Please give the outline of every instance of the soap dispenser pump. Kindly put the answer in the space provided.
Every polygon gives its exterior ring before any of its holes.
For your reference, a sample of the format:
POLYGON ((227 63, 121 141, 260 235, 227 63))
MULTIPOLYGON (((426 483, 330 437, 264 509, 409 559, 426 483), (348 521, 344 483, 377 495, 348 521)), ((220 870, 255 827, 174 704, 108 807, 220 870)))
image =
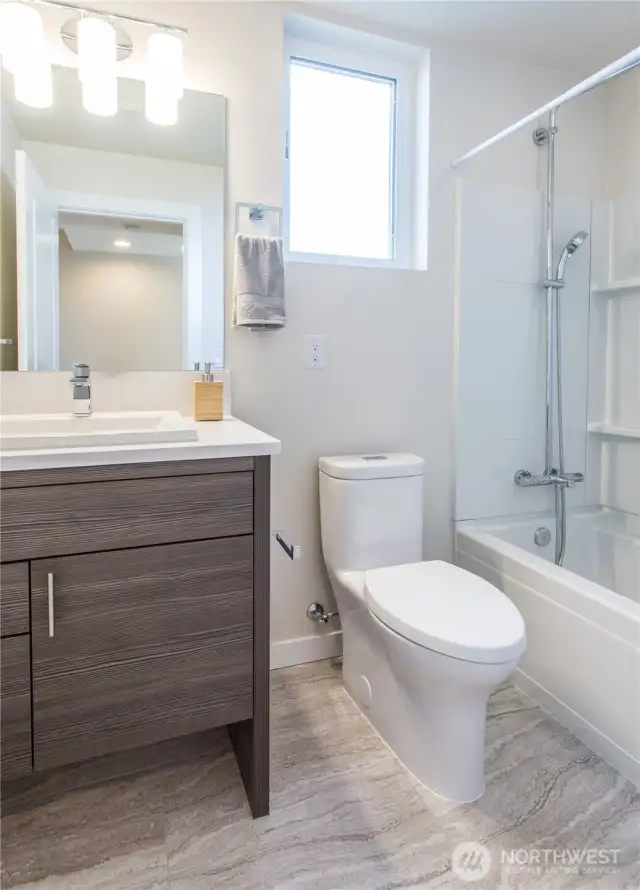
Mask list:
POLYGON ((211 362, 205 362, 205 369, 201 380, 194 381, 194 420, 199 421, 218 421, 223 419, 223 383, 214 380, 211 362))

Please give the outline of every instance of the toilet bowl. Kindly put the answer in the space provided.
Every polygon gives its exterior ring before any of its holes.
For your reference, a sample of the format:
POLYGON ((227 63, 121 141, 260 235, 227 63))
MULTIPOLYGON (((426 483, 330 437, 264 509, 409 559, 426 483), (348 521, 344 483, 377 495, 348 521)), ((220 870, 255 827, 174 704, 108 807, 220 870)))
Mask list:
MULTIPOLYGON (((499 591, 487 582, 457 567, 444 562, 435 561, 375 570, 365 573, 365 598, 397 684, 404 701, 405 719, 410 722, 413 732, 399 734, 393 749, 412 772, 433 791, 450 800, 471 801, 480 797, 484 790, 484 745, 487 701, 491 692, 506 680, 516 666, 525 644, 524 623, 516 607, 499 591)), ((395 716, 391 707, 384 710, 377 720, 379 733, 386 738, 392 733, 395 716)))
POLYGON ((370 455, 320 459, 321 528, 324 554, 343 626, 343 678, 347 692, 405 766, 432 791, 450 800, 465 802, 477 799, 484 792, 484 744, 487 703, 490 693, 509 677, 525 647, 524 623, 518 610, 505 595, 483 579, 443 561, 421 562, 422 534, 422 461, 412 455, 370 455))

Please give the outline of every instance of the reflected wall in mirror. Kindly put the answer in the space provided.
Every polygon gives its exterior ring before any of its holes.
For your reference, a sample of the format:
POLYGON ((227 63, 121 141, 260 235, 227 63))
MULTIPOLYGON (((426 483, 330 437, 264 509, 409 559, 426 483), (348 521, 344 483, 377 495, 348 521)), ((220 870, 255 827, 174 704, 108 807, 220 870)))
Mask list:
POLYGON ((216 368, 224 365, 224 288, 223 247, 224 227, 225 99, 220 96, 186 90, 181 101, 178 125, 163 128, 148 122, 144 115, 144 83, 119 79, 119 112, 112 118, 98 118, 83 110, 76 70, 58 67, 54 69, 54 103, 50 109, 33 109, 15 101, 10 77, 2 76, 1 131, 0 338, 15 343, 0 346, 0 367, 5 370, 64 370, 81 361, 100 371, 192 369, 195 362, 211 361, 216 368))

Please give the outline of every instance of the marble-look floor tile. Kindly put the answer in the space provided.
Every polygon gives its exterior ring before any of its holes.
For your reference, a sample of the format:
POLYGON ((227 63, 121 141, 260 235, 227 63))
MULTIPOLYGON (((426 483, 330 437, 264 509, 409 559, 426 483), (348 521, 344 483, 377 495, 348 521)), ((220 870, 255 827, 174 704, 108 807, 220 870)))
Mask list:
POLYGON ((6 890, 13 886, 32 883, 49 887, 64 886, 64 880, 70 883, 78 873, 88 874, 94 871, 108 871, 110 861, 122 863, 122 872, 135 871, 138 858, 166 864, 164 817, 151 817, 135 820, 102 822, 98 814, 89 810, 78 814, 77 825, 58 824, 53 813, 39 814, 35 825, 27 821, 18 826, 14 825, 3 826, 2 839, 2 888, 6 890))
POLYGON ((293 763, 274 772, 272 784, 271 815, 265 820, 248 821, 239 810, 223 819, 210 820, 207 809, 169 817, 167 825, 169 868, 172 888, 212 887, 221 888, 329 888, 333 886, 356 886, 366 863, 386 860, 403 844, 412 821, 423 813, 423 807, 407 776, 399 770, 394 757, 383 748, 361 755, 339 753, 314 763, 293 763))
MULTIPOLYGON (((105 774, 111 775, 116 755, 88 764, 52 772, 41 782, 12 789, 2 814, 2 888, 62 875, 87 874, 97 865, 108 875, 108 861, 118 859, 124 869, 135 869, 129 857, 157 850, 165 857, 165 813, 185 800, 194 801, 207 792, 207 777, 220 771, 232 772, 231 782, 238 783, 237 769, 226 729, 189 742, 181 740, 161 751, 150 749, 147 768, 129 772, 125 775, 100 781, 105 774), (77 771, 77 786, 73 785, 73 776, 77 771)), ((120 761, 130 767, 141 763, 140 752, 132 752, 132 759, 120 761)), ((114 880, 118 881, 121 870, 116 870, 114 880)))
POLYGON ((104 861, 92 867, 62 874, 50 874, 44 879, 20 885, 22 890, 170 890, 164 845, 160 845, 148 849, 142 848, 130 855, 110 857, 104 861))
POLYGON ((437 797, 408 773, 377 735, 342 687, 339 660, 276 671, 272 676, 272 789, 270 817, 252 820, 226 731, 221 731, 149 749, 147 763, 139 751, 56 772, 13 790, 3 815, 4 888, 20 885, 22 890, 326 890, 466 890, 637 890, 640 886, 640 794, 528 698, 509 684, 496 692, 489 702, 486 745, 487 789, 481 800, 459 806, 437 797), (618 850, 615 871, 584 871, 551 864, 542 871, 508 862, 513 851, 580 850, 618 850), (476 882, 464 881, 451 862, 457 844, 482 843, 492 857, 488 875, 476 882))

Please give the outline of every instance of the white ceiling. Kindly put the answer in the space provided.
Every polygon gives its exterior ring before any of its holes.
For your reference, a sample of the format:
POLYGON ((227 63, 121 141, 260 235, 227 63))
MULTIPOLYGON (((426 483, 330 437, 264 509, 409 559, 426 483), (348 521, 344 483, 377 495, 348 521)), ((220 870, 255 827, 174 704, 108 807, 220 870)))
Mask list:
POLYGON ((640 2, 636 0, 372 0, 328 0, 314 4, 396 27, 420 36, 422 42, 437 39, 476 47, 490 51, 528 58, 548 66, 589 74, 640 45, 640 2))
POLYGON ((100 253, 112 253, 139 256, 148 256, 166 258, 182 258, 183 240, 182 224, 162 221, 135 219, 123 219, 105 216, 78 214, 64 212, 59 214, 59 226, 64 232, 73 251, 100 253), (123 240, 129 242, 129 248, 117 247, 114 242, 123 240), (139 227, 135 230, 127 229, 126 226, 133 224, 139 227))

